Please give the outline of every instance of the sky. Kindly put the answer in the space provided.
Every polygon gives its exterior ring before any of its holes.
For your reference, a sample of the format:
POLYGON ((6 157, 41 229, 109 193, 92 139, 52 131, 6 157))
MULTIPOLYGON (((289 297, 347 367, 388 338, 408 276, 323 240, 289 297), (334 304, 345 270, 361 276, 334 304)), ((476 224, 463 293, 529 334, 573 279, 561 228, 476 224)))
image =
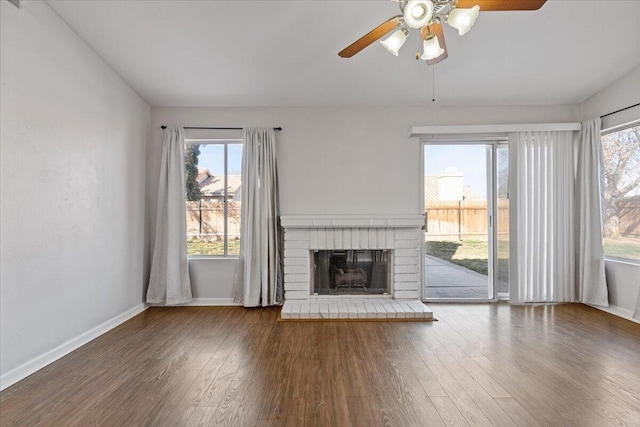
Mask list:
MULTIPOLYGON (((206 168, 215 176, 224 174, 224 144, 201 144, 198 166, 206 168)), ((236 144, 228 144, 228 151, 229 158, 228 162, 228 173, 232 175, 241 173, 242 151, 242 143, 236 144)))
POLYGON ((463 179, 464 185, 468 186, 476 192, 486 198, 487 192, 486 161, 486 146, 483 144, 475 144, 471 145, 426 145, 424 154, 425 175, 438 175, 445 171, 447 167, 454 167, 459 171, 463 173, 463 179))

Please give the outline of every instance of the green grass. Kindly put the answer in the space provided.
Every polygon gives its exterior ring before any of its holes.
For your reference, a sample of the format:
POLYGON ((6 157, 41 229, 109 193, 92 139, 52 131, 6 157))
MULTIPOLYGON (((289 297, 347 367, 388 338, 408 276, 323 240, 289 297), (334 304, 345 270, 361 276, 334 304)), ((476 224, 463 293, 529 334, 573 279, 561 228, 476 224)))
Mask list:
POLYGON ((640 260, 640 239, 636 238, 622 237, 618 239, 606 238, 604 240, 604 247, 605 255, 608 256, 623 258, 634 260, 640 260))
MULTIPOLYGON (((484 275, 488 275, 488 245, 486 241, 476 241, 469 240, 465 241, 426 241, 426 252, 427 254, 466 268, 484 275)), ((498 279, 508 283, 508 242, 504 241, 498 241, 498 279)))
MULTIPOLYGON (((224 250, 223 241, 209 241, 192 237, 187 240, 188 255, 207 255, 224 256, 224 250)), ((230 240, 229 242, 228 251, 229 255, 239 255, 239 240, 230 240)))
MULTIPOLYGON (((487 252, 488 248, 486 241, 426 241, 426 252, 427 254, 453 263, 484 275, 488 274, 487 252)), ((608 256, 624 258, 632 260, 640 260, 640 244, 637 238, 635 238, 628 238, 610 239, 605 239, 605 254, 608 256)), ((498 279, 508 283, 508 242, 504 241, 498 241, 498 279)))

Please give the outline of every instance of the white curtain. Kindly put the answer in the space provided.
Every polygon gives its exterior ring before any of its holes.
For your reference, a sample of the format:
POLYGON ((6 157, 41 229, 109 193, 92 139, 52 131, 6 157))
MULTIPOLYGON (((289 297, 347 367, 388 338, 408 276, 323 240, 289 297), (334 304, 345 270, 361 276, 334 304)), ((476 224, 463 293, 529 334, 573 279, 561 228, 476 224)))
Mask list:
POLYGON ((576 240, 576 278, 580 301, 584 303, 602 306, 609 306, 605 272, 603 237, 604 188, 604 174, 602 150, 600 135, 600 117, 582 123, 581 138, 578 148, 578 156, 576 182, 576 222, 575 226, 576 240))
POLYGON ((278 222, 279 218, 275 130, 266 128, 262 129, 243 129, 242 183, 240 247, 239 262, 236 277, 236 288, 235 301, 249 307, 276 305, 282 302, 282 277, 280 229, 278 222))
POLYGON ((192 300, 192 294, 187 259, 186 226, 185 204, 186 198, 184 180, 185 174, 184 170, 185 156, 183 127, 166 129, 162 155, 160 178, 158 190, 157 217, 154 249, 153 249, 150 279, 147 294, 147 302, 155 304, 174 305, 188 302, 192 300))
POLYGON ((515 304, 539 302, 577 302, 574 277, 574 132, 521 132, 509 135, 510 167, 510 185, 515 196, 511 200, 510 222, 516 231, 513 241, 510 269, 511 284, 510 301, 515 304))

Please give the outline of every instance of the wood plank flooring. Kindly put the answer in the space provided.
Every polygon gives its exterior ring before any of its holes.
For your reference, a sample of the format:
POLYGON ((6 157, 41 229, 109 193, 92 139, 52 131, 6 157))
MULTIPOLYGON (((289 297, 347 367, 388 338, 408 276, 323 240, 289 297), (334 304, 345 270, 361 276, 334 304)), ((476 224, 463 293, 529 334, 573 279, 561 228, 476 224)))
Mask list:
POLYGON ((0 393, 0 426, 121 426, 138 425, 161 426, 450 426, 482 425, 508 426, 573 425, 577 426, 640 425, 640 326, 583 305, 514 307, 504 304, 451 305, 431 304, 438 322, 421 323, 387 322, 277 322, 278 309, 246 309, 235 307, 152 308, 17 384, 0 393))

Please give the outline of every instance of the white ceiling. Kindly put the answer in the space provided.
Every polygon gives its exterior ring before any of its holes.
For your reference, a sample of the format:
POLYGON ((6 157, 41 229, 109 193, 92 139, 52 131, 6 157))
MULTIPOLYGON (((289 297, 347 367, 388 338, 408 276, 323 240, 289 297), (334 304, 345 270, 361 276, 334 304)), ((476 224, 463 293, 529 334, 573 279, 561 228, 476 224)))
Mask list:
MULTIPOLYGON (((311 106, 366 105, 415 106, 431 104, 433 68, 413 59, 417 43, 413 33, 397 57, 392 56, 377 43, 350 59, 339 58, 337 52, 390 17, 399 13, 398 5, 387 0, 281 1, 252 0, 218 1, 49 0, 50 6, 112 67, 152 106, 311 106)), ((449 58, 435 67, 436 100, 440 104, 571 104, 581 102, 640 64, 640 0, 576 1, 549 0, 540 10, 533 12, 482 12, 472 30, 463 37, 445 24, 445 32, 449 58)))

